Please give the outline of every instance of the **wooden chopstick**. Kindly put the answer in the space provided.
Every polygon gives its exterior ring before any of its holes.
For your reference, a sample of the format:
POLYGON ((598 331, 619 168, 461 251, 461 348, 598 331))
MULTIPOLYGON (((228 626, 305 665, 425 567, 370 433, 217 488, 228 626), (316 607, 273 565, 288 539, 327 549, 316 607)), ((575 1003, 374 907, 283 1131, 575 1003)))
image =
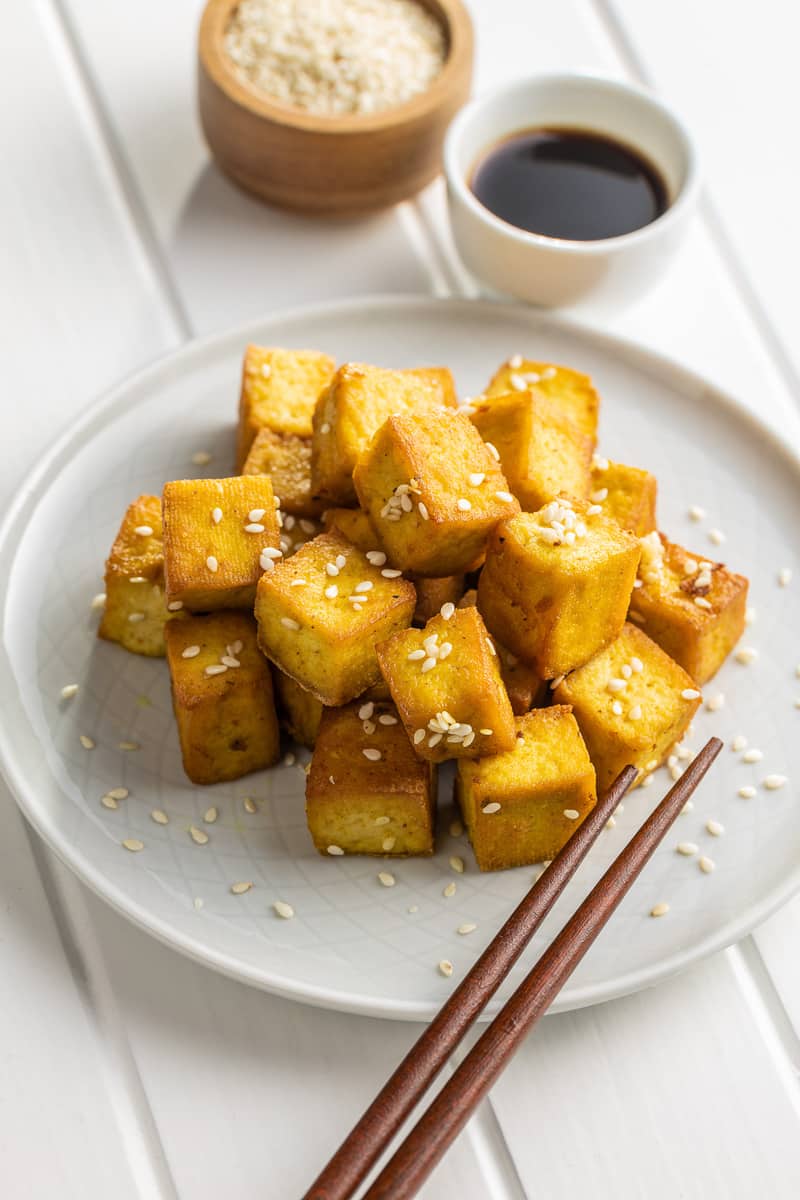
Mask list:
POLYGON ((585 899, 453 1074, 365 1194, 363 1200, 411 1200, 512 1057, 532 1026, 539 1020, 620 903, 722 748, 719 738, 711 738, 585 899))
POLYGON ((639 772, 627 765, 516 908, 464 978, 459 983, 304 1196, 304 1200, 346 1200, 360 1184, 507 975, 551 909, 639 772))

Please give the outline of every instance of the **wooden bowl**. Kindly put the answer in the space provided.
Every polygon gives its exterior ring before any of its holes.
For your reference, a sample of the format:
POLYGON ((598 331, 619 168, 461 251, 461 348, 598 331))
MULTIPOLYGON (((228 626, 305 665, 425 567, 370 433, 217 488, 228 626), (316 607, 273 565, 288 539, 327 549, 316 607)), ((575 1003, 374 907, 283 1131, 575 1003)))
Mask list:
POLYGON ((201 19, 198 46, 198 96, 200 119, 209 148, 222 170, 244 189, 271 203, 292 210, 338 214, 362 212, 391 205, 416 193, 440 172, 442 144, 447 125, 469 96, 472 72, 473 38, 471 21, 460 0, 419 0, 443 25, 448 49, 444 66, 428 89, 399 106, 371 115, 323 116, 274 101, 240 79, 224 49, 224 33, 239 0, 209 0, 201 19))

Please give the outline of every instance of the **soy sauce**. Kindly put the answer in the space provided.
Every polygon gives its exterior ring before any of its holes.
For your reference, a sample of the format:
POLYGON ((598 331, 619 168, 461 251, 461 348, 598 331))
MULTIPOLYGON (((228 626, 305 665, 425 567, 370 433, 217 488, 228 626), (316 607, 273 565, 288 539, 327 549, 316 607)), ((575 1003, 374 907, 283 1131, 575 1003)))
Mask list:
POLYGON ((554 238, 585 241, 616 237, 648 225, 668 208, 667 186, 655 168, 637 150, 592 131, 576 129, 535 128, 512 135, 489 150, 476 166, 470 185, 478 200, 499 218, 523 230, 554 238))

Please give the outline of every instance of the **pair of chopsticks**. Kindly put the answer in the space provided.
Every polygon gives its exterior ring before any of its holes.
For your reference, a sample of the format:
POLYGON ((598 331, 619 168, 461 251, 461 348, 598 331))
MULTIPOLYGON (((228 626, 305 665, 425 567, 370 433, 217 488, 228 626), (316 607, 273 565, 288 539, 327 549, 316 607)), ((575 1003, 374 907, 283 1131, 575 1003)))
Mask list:
MULTIPOLYGON (((411 1200, 494 1083, 527 1034, 554 999, 632 885, 717 756, 724 743, 712 737, 577 909, 458 1067, 364 1195, 363 1200, 411 1200)), ((516 908, 395 1071, 305 1195, 304 1200, 349 1200, 522 953, 638 774, 634 767, 627 766, 516 908)))

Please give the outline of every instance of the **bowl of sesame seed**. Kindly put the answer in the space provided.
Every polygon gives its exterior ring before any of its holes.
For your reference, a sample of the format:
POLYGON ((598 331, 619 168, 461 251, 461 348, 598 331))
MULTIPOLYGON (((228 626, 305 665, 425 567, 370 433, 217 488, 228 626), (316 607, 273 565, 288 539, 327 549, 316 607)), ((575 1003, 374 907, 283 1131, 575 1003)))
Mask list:
POLYGON ((209 0, 201 19, 198 43, 198 105, 201 124, 209 148, 220 169, 243 189, 278 207, 311 213, 352 214, 383 208, 415 194, 440 172, 444 131, 468 97, 472 78, 473 26, 461 0, 260 0, 209 0))

